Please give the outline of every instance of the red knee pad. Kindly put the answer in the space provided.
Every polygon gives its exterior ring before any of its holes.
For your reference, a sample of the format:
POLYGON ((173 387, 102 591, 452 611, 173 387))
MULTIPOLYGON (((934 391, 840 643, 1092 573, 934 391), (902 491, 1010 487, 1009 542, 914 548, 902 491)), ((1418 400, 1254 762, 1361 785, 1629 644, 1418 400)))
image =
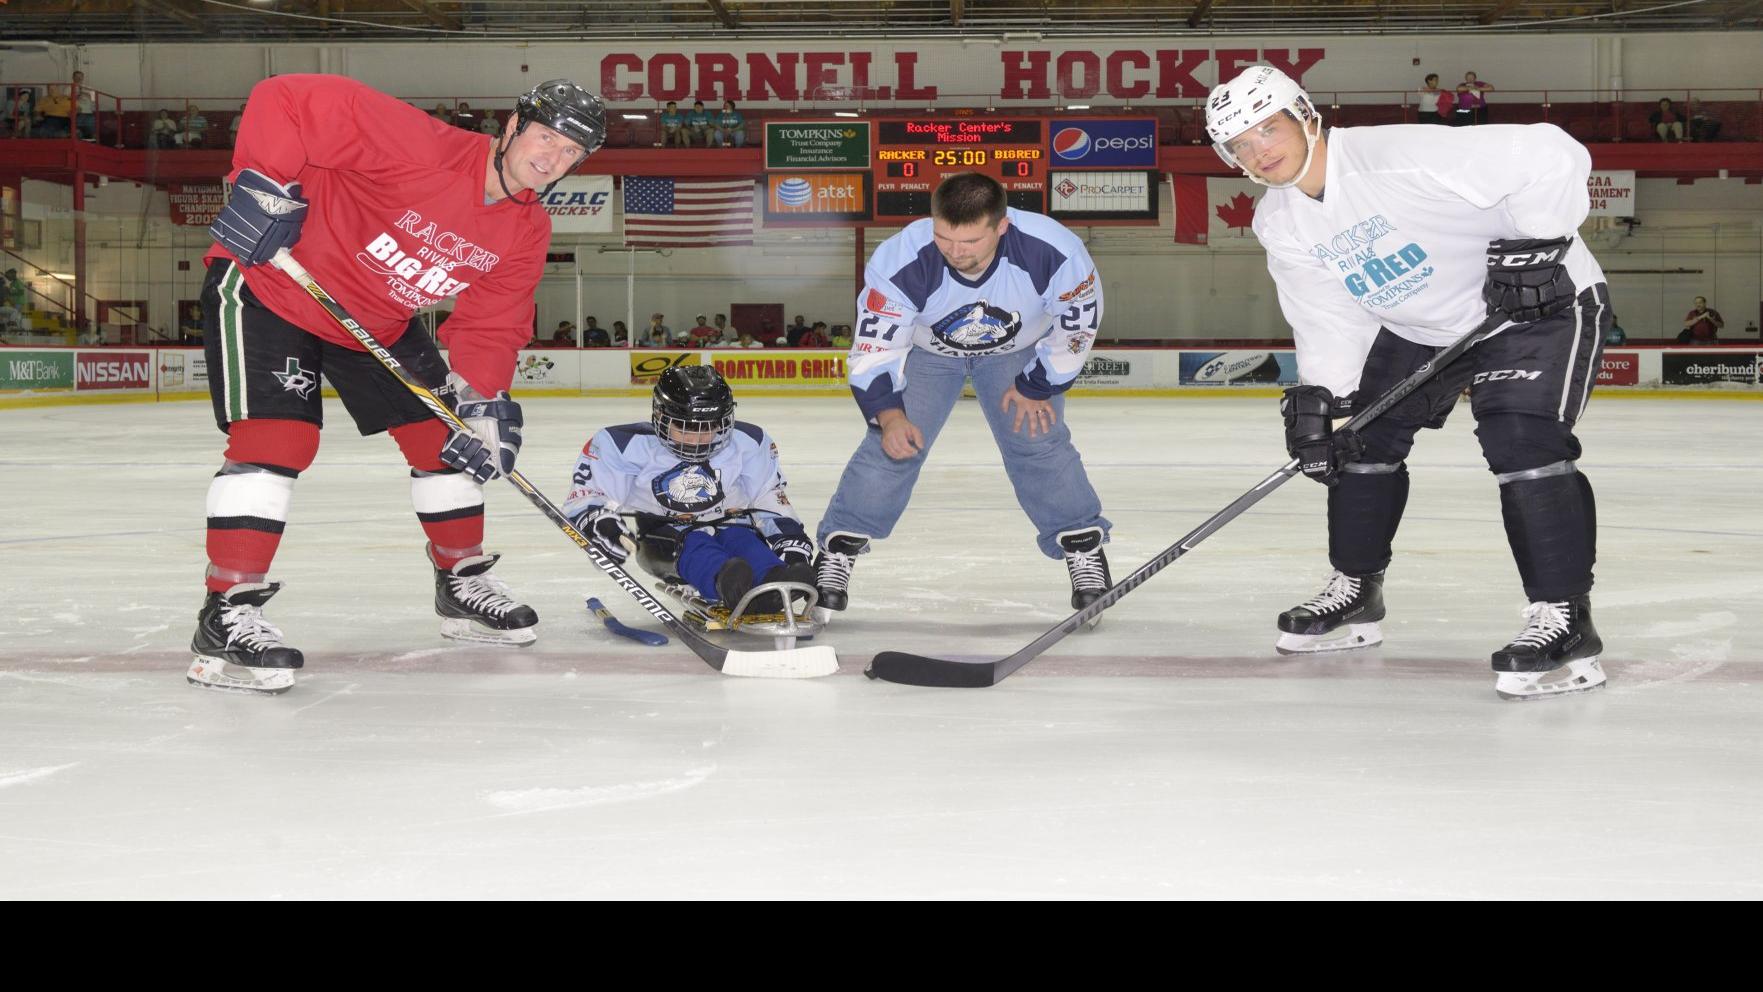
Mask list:
POLYGON ((449 468, 440 459, 440 452, 452 432, 446 424, 436 418, 424 421, 392 427, 389 432, 398 445, 411 468, 421 471, 434 472, 449 468))
POLYGON ((316 456, 320 435, 317 425, 303 421, 280 419, 247 419, 230 423, 228 431, 228 444, 225 454, 227 461, 276 466, 298 473, 310 467, 316 456))

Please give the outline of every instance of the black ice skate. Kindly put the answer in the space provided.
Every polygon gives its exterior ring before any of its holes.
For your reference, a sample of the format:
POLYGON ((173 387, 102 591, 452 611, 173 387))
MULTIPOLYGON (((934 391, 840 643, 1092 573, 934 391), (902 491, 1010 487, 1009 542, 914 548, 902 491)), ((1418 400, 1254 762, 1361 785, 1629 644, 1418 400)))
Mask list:
MULTIPOLYGON (((787 563, 771 568, 760 580, 760 584, 781 583, 800 583, 811 587, 815 585, 816 578, 813 568, 806 562, 787 563)), ((746 612, 750 614, 781 614, 785 612, 783 591, 766 590, 753 598, 746 612)), ((795 598, 795 603, 798 607, 805 601, 805 597, 795 598)))
POLYGON ((1339 651, 1371 646, 1381 643, 1382 635, 1378 622, 1384 618, 1385 610, 1381 592, 1384 576, 1382 572, 1360 577, 1349 576, 1336 570, 1321 593, 1299 605, 1280 614, 1276 626, 1282 632, 1275 649, 1282 654, 1297 654, 1339 651))
POLYGON ((435 610, 442 619, 441 633, 448 638, 465 641, 523 646, 536 642, 537 615, 533 609, 514 600, 505 584, 487 573, 499 559, 499 555, 480 555, 461 560, 450 569, 435 568, 435 610))
POLYGON ((869 539, 865 536, 842 532, 832 532, 828 537, 814 562, 815 577, 814 581, 819 593, 818 606, 827 610, 844 611, 848 604, 848 587, 856 556, 869 552, 869 539))
POLYGON ((1496 692, 1502 699, 1521 700, 1598 689, 1606 685, 1606 677, 1597 659, 1603 647, 1590 617, 1589 594, 1562 601, 1530 603, 1523 612, 1527 624, 1511 643, 1492 655, 1492 666, 1496 673, 1496 692))
POLYGON ((192 685, 223 690, 279 694, 294 686, 293 670, 303 667, 303 653, 283 644, 281 631, 262 617, 262 606, 280 589, 280 583, 252 583, 235 585, 225 593, 209 592, 199 613, 198 624, 191 646, 195 656, 186 677, 192 685))
MULTIPOLYGON (((1072 587, 1070 603, 1073 609, 1080 610, 1092 603, 1111 587, 1112 583, 1103 546, 1104 533, 1098 526, 1077 530, 1061 532, 1055 537, 1063 552, 1072 587)), ((1086 622, 1086 627, 1094 629, 1102 619, 1099 614, 1086 622)))

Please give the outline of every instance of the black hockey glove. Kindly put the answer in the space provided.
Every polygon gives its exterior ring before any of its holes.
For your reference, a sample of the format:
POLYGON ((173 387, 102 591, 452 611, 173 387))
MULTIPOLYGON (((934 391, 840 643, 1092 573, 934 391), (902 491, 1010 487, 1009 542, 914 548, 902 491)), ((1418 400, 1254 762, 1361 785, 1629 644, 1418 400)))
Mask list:
POLYGON ((635 542, 619 514, 609 506, 596 507, 577 516, 573 523, 578 530, 590 538, 591 543, 615 563, 622 566, 635 546, 635 542))
POLYGON ((448 439, 440 454, 441 460, 450 466, 470 474, 481 484, 512 471, 522 442, 523 417, 519 404, 512 400, 506 391, 500 391, 493 397, 485 398, 455 373, 449 373, 449 382, 454 388, 454 412, 470 428, 469 432, 456 430, 448 439))
POLYGON ((814 549, 812 542, 803 534, 781 534, 769 539, 770 548, 786 565, 797 564, 810 564, 814 549))
POLYGON ((233 183, 228 200, 209 229, 211 236, 236 257, 241 268, 269 262, 278 250, 292 247, 298 240, 309 202, 300 196, 300 184, 296 182, 283 185, 248 167, 241 171, 233 183))
POLYGON ((1571 236, 1554 239, 1497 240, 1490 242, 1487 255, 1488 270, 1483 295, 1489 314, 1500 313, 1519 323, 1529 323, 1541 320, 1571 306, 1577 293, 1564 265, 1572 240, 1571 236))
POLYGON ((1337 400, 1325 386, 1301 385, 1286 389, 1280 405, 1284 419, 1288 454, 1299 460, 1301 470, 1305 475, 1330 487, 1338 483, 1340 466, 1357 458, 1363 448, 1362 442, 1355 431, 1334 431, 1333 420, 1351 414, 1351 397, 1337 400))

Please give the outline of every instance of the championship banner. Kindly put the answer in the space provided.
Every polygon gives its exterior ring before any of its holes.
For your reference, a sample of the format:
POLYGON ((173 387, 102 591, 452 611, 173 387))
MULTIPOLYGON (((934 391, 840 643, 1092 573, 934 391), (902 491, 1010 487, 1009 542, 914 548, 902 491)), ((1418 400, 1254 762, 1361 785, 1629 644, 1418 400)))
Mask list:
POLYGON ((847 354, 843 352, 798 354, 774 358, 744 354, 725 358, 720 351, 710 355, 715 368, 730 384, 771 385, 845 385, 847 377, 846 362, 847 354))
POLYGON ((699 352, 672 352, 634 351, 630 354, 631 384, 653 385, 662 373, 673 367, 695 365, 701 364, 699 352))
POLYGON ((74 388, 74 353, 66 351, 34 351, 7 349, 0 352, 0 390, 65 390, 74 388))
POLYGON ((1226 385, 1297 384, 1298 376, 1295 352, 1242 350, 1223 352, 1185 352, 1180 355, 1179 383, 1183 385, 1226 385))
POLYGON ((611 175, 570 176, 559 182, 551 192, 541 197, 545 208, 552 221, 553 233, 611 233, 614 229, 612 221, 614 185, 611 175))
POLYGON ((181 226, 210 227, 226 201, 225 187, 222 183, 206 184, 194 184, 172 183, 167 185, 172 223, 181 226))
POLYGON ((152 385, 153 356, 147 352, 106 352, 79 352, 75 362, 75 388, 82 391, 98 390, 146 389, 152 385))
POLYGON ((1635 212, 1636 171, 1632 170, 1602 170, 1591 172, 1586 183, 1591 203, 1590 216, 1633 217, 1635 212))

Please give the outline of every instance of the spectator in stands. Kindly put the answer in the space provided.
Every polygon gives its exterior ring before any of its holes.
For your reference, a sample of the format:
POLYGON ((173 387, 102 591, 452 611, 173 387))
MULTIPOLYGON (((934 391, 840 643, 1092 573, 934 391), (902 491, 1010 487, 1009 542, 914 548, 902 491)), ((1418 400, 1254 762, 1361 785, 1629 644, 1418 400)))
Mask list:
POLYGON ((494 136, 499 135, 502 129, 502 123, 493 111, 485 111, 478 126, 478 132, 494 136))
POLYGON ((707 348, 713 347, 720 342, 720 331, 708 323, 707 316, 703 314, 698 314, 695 319, 695 324, 688 332, 688 344, 693 347, 707 348))
POLYGON ((85 74, 76 70, 72 76, 72 87, 76 125, 79 139, 90 141, 96 141, 96 94, 94 90, 84 85, 85 74))
POLYGON ((1688 101, 1689 119, 1688 140, 1695 142, 1715 141, 1722 123, 1707 115, 1698 99, 1691 97, 1688 101))
POLYGON ((617 347, 629 347, 630 341, 627 326, 623 320, 615 320, 612 326, 612 346, 617 347))
POLYGON ((1455 104, 1453 116, 1453 124, 1458 125, 1483 124, 1487 123, 1487 105, 1484 93, 1495 90, 1494 84, 1479 81, 1476 72, 1465 72, 1464 82, 1456 87, 1455 104))
POLYGON ((751 332, 745 329, 740 329, 738 333, 737 341, 731 347, 746 349, 764 348, 765 344, 757 339, 751 332))
POLYGON ((1679 343, 1711 344, 1716 342, 1718 331, 1724 327, 1724 320, 1718 311, 1709 308, 1705 297, 1694 297, 1694 307, 1686 316, 1682 330, 1677 338, 1679 343))
POLYGON ((570 346, 574 346, 576 342, 575 328, 572 322, 565 320, 560 322, 553 334, 552 343, 570 346))
POLYGON ((668 347, 673 344, 672 331, 664 322, 664 314, 657 312, 651 315, 649 324, 637 342, 643 346, 661 348, 668 347))
POLYGON ((807 348, 825 348, 830 347, 830 339, 827 333, 827 325, 823 322, 816 321, 809 330, 798 338, 796 347, 807 348))
POLYGON ((241 104, 237 113, 233 114, 228 125, 228 148, 236 147, 237 143, 237 137, 245 108, 245 104, 241 104))
POLYGON ((72 135, 73 100, 64 86, 49 86, 45 97, 38 106, 38 119, 36 123, 36 138, 66 138, 72 135))
POLYGON ((730 145, 737 148, 745 147, 745 131, 744 116, 735 108, 734 100, 725 100, 721 110, 715 117, 715 127, 712 133, 713 144, 717 147, 726 147, 730 145))
POLYGON ((847 324, 839 324, 833 326, 831 330, 831 346, 840 349, 849 349, 852 344, 851 326, 847 324))
POLYGON ((598 325, 595 317, 591 315, 585 318, 583 330, 584 347, 609 347, 612 343, 612 339, 606 330, 598 325))
POLYGON ((1682 142, 1685 138, 1683 121, 1669 98, 1661 98, 1656 109, 1649 117, 1648 121, 1658 140, 1682 142))
POLYGON ((793 319, 793 323, 786 328, 785 337, 788 346, 795 347, 801 336, 810 329, 802 315, 796 315, 793 319))
POLYGON ((784 339, 783 333, 768 319, 761 319, 759 330, 753 334, 754 339, 767 346, 774 347, 780 346, 784 339))
POLYGON ((1604 343, 1608 346, 1620 346, 1625 344, 1627 339, 1626 331, 1617 323, 1613 321, 1610 330, 1606 333, 1604 343))
POLYGON ((480 116, 472 110, 468 102, 460 101, 457 106, 452 116, 451 123, 456 127, 470 131, 477 131, 480 121, 480 116))
POLYGON ((179 122, 173 117, 169 109, 160 109, 158 116, 152 123, 148 137, 150 149, 172 149, 178 146, 177 138, 180 128, 179 122))
POLYGON ((179 146, 186 148, 200 148, 204 146, 205 136, 209 123, 198 107, 190 105, 183 121, 183 125, 178 138, 179 146))
POLYGON ((726 315, 718 313, 712 319, 712 323, 717 332, 718 340, 724 344, 733 341, 736 336, 730 332, 726 315))
POLYGON ((688 144, 700 147, 708 147, 711 124, 711 118, 702 101, 694 101, 693 108, 685 117, 685 127, 687 132, 688 144))
POLYGON ((0 332, 6 332, 22 330, 26 329, 25 319, 21 311, 14 307, 8 300, 0 299, 0 332))
POLYGON ((671 147, 687 147, 689 143, 685 126, 685 117, 679 113, 676 101, 668 101, 660 118, 664 145, 671 147))
POLYGON ((15 138, 31 138, 36 115, 35 89, 25 86, 14 87, 7 104, 6 111, 10 120, 10 135, 15 138))
POLYGON ((446 124, 451 124, 451 111, 446 107, 444 103, 438 103, 429 115, 439 121, 446 124))
POLYGON ((1424 124, 1449 124, 1456 100, 1451 92, 1440 88, 1438 73, 1426 74, 1423 87, 1418 93, 1418 122, 1424 124))

